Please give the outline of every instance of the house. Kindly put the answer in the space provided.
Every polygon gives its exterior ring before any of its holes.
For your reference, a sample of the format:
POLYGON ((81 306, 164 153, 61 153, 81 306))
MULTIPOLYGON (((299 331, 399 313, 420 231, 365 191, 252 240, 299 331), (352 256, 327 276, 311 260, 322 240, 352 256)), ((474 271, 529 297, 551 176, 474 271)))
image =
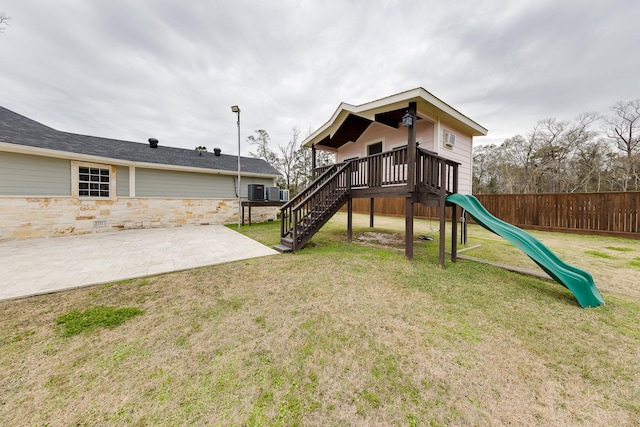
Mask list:
MULTIPOLYGON (((408 259, 413 257, 413 204, 439 207, 441 225, 440 264, 444 265, 444 236, 445 207, 453 208, 453 218, 457 218, 456 207, 446 202, 446 196, 452 193, 471 194, 472 154, 473 137, 487 135, 485 128, 422 88, 417 88, 356 106, 342 102, 329 120, 302 142, 313 151, 314 182, 283 207, 281 244, 276 248, 283 251, 295 251, 303 246, 323 224, 346 203, 348 214, 348 238, 351 239, 352 200, 358 198, 370 199, 372 213, 376 198, 401 197, 405 200, 406 231, 405 252, 408 259), (316 168, 317 150, 324 150, 335 154, 337 164, 316 168)), ((455 236, 452 241, 453 255, 455 259, 455 236)), ((373 213, 370 221, 373 227, 373 213)))
MULTIPOLYGON (((236 191, 238 155, 222 154, 218 149, 214 153, 161 146, 154 138, 148 144, 67 133, 53 129, 0 106, 0 240, 92 233, 120 229, 231 223, 238 221, 238 201, 236 191)), ((242 197, 246 197, 248 183, 273 186, 280 173, 262 159, 241 157, 242 197)), ((273 220, 276 216, 276 207, 254 208, 254 220, 273 220)))

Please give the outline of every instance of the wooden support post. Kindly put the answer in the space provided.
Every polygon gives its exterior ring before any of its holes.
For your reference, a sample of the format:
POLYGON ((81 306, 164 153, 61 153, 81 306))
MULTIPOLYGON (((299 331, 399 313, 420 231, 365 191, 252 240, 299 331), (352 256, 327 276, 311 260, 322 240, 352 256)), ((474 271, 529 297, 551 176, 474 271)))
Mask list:
POLYGON ((463 209, 462 212, 461 219, 462 223, 461 232, 461 244, 466 246, 467 242, 467 226, 468 222, 467 213, 465 209, 463 209))
POLYGON ((353 214, 353 200, 350 196, 347 203, 348 218, 347 221, 348 230, 347 231, 347 239, 350 244, 352 242, 353 228, 353 222, 352 218, 353 214))
POLYGON ((413 238, 414 220, 413 205, 415 198, 416 185, 415 181, 417 156, 416 145, 416 134, 417 108, 416 102, 410 102, 407 112, 412 118, 411 126, 407 126, 408 132, 407 159, 407 185, 408 195, 405 200, 405 257, 410 260, 413 259, 413 238))
POLYGON ((316 151, 315 144, 312 144, 312 180, 316 178, 315 174, 316 164, 316 151))
MULTIPOLYGON (((457 205, 452 204, 452 241, 451 258, 452 262, 457 262, 457 220, 458 222, 457 213, 457 205)), ((453 169, 453 185, 452 192, 457 194, 458 190, 458 175, 459 169, 457 163, 454 163, 452 167, 453 169)), ((461 232, 461 237, 464 233, 464 223, 461 232)), ((464 216, 464 209, 463 214, 464 216)))
POLYGON ((370 200, 370 228, 373 228, 374 226, 374 216, 375 204, 375 200, 376 199, 372 198, 370 200))
POLYGON ((457 260, 457 224, 458 220, 457 215, 457 205, 452 204, 452 235, 451 240, 452 238, 451 245, 451 261, 455 263, 457 260))
POLYGON ((405 200, 405 257, 409 260, 413 260, 413 237, 414 229, 413 206, 413 201, 411 197, 407 197, 405 200))
POLYGON ((447 177, 446 170, 446 164, 441 161, 439 162, 440 168, 440 184, 439 205, 440 227, 440 235, 439 240, 440 244, 439 251, 439 266, 444 269, 445 265, 445 253, 446 231, 446 181, 447 177))

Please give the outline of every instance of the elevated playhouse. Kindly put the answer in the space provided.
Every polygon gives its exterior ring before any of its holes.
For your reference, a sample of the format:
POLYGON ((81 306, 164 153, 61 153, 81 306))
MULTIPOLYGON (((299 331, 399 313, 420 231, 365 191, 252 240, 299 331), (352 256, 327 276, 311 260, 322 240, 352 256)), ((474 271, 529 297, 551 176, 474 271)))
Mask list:
MULTIPOLYGON (((532 235, 492 217, 471 194, 472 145, 473 137, 486 135, 487 130, 422 88, 418 88, 357 106, 342 103, 327 122, 303 142, 312 150, 314 181, 281 208, 281 243, 274 248, 282 252, 296 251, 304 246, 327 221, 346 204, 348 241, 352 238, 352 210, 354 198, 370 199, 371 227, 376 198, 400 197, 405 199, 405 257, 413 259, 414 204, 437 207, 440 224, 439 253, 439 266, 445 266, 445 225, 447 208, 451 210, 451 218, 458 218, 461 206, 479 224, 496 233, 521 249, 552 277, 572 292, 582 307, 594 307, 605 303, 588 273, 564 263, 532 235), (336 163, 316 168, 317 150, 328 151, 336 155, 336 163)), ((452 221, 451 261, 457 262, 457 221, 452 221)))

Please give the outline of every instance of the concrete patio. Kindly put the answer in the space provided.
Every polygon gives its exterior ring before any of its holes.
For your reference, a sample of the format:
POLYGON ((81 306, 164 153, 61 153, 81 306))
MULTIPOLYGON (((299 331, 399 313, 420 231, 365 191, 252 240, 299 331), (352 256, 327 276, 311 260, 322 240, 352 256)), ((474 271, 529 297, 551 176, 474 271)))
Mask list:
POLYGON ((218 225, 132 230, 85 235, 0 242, 0 300, 12 299, 121 280, 263 256, 277 254, 274 250, 226 227, 218 225))

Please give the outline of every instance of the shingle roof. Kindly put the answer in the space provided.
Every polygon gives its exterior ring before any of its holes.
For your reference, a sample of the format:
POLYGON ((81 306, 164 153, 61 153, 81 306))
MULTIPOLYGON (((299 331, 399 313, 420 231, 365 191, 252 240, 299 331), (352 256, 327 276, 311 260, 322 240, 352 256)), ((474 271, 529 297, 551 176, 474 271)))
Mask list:
MULTIPOLYGON (((218 156, 210 152, 202 152, 201 156, 197 151, 158 145, 158 148, 151 148, 149 144, 89 136, 64 132, 53 129, 0 106, 0 142, 15 144, 72 153, 136 162, 211 169, 226 171, 237 171, 237 156, 222 154, 218 156)), ((265 160, 256 158, 241 157, 241 169, 243 173, 250 173, 279 176, 279 172, 265 160)))

